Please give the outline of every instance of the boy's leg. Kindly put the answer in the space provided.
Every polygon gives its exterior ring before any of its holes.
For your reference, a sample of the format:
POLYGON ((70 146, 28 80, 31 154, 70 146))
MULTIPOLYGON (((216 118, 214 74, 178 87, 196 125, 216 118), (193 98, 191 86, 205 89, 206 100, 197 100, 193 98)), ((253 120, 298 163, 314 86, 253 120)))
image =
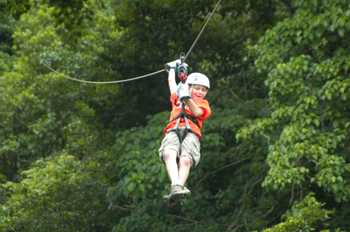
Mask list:
POLYGON ((186 183, 192 165, 197 165, 199 161, 200 157, 200 145, 198 137, 194 134, 188 133, 181 145, 179 140, 175 132, 169 132, 165 137, 162 142, 161 146, 159 150, 161 159, 164 161, 168 175, 171 181, 171 193, 167 197, 177 194, 186 194, 191 192, 183 185, 186 183), (180 149, 180 145, 182 148, 182 153, 183 154, 179 155, 180 149))
POLYGON ((167 135, 163 138, 159 152, 160 158, 162 159, 166 167, 166 169, 172 185, 178 184, 179 180, 178 179, 178 169, 177 158, 180 148, 180 143, 178 138, 175 132, 170 132, 166 134, 167 135))
POLYGON ((167 149, 168 150, 164 150, 163 159, 163 160, 165 164, 168 175, 171 181, 171 185, 176 185, 180 184, 179 181, 179 173, 177 161, 177 153, 175 150, 167 149))
POLYGON ((179 171, 178 173, 180 184, 184 186, 188 178, 192 164, 192 160, 189 155, 184 156, 183 154, 180 158, 179 163, 179 171))
POLYGON ((180 183, 183 187, 183 193, 190 193, 190 190, 185 187, 186 182, 189 176, 190 170, 193 164, 194 165, 196 166, 199 162, 200 158, 200 143, 198 138, 195 134, 191 133, 188 133, 182 144, 182 150, 179 159, 179 179, 180 183))

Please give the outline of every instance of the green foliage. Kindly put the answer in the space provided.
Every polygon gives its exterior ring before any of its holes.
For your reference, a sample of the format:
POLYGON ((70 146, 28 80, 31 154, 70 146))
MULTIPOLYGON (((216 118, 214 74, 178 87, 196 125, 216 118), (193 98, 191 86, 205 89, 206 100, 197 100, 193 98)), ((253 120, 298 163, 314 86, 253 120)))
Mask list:
POLYGON ((315 10, 303 1, 297 1, 295 5, 299 7, 294 16, 281 22, 269 31, 265 35, 255 47, 257 55, 256 65, 262 73, 268 76, 265 82, 269 89, 269 99, 273 108, 269 118, 259 120, 249 128, 242 130, 240 137, 257 132, 268 136, 271 141, 268 158, 270 169, 264 185, 270 188, 278 190, 288 190, 293 186, 303 189, 308 189, 310 185, 315 185, 327 192, 331 192, 337 201, 347 201, 350 197, 348 176, 350 172, 345 158, 346 154, 341 151, 347 144, 349 122, 348 117, 347 100, 349 92, 346 77, 348 55, 344 52, 350 48, 345 42, 344 34, 349 33, 348 27, 343 23, 350 20, 349 15, 345 12, 349 11, 348 6, 344 8, 344 1, 322 1, 315 10), (337 40, 337 46, 333 42, 337 40))
MULTIPOLYGON (((0 74, 1 76, 3 72, 9 71, 11 63, 11 57, 7 54, 0 51, 0 74)), ((3 79, 2 75, 0 78, 3 79)))
MULTIPOLYGON (((86 22, 85 28, 87 32, 80 38, 85 44, 85 48, 80 42, 76 49, 81 49, 83 53, 77 53, 64 43, 64 39, 60 33, 62 26, 58 24, 54 16, 57 9, 44 4, 30 10, 22 16, 13 35, 16 49, 16 59, 12 59, 16 64, 16 69, 4 72, 1 84, 2 91, 1 98, 1 124, 3 128, 0 132, 1 142, 0 155, 3 159, 1 171, 10 179, 15 179, 18 171, 24 169, 34 160, 58 152, 63 149, 78 156, 92 154, 97 147, 110 140, 105 130, 103 138, 99 142, 97 129, 100 125, 98 120, 103 121, 103 117, 96 119, 96 115, 106 104, 111 105, 111 99, 115 98, 116 87, 84 87, 67 82, 60 73, 52 73, 42 64, 48 64, 55 68, 57 64, 65 65, 69 72, 76 73, 85 66, 89 75, 97 74, 108 77, 110 72, 102 66, 91 71, 91 67, 100 62, 99 55, 104 52, 103 45, 114 39, 118 34, 112 24, 113 18, 108 12, 98 8, 95 16, 91 21, 90 25, 86 22), (106 97, 104 93, 110 93, 106 97)), ((87 8, 95 6, 87 5, 87 8)))
MULTIPOLYGON (((11 36, 13 32, 13 26, 15 22, 15 21, 12 14, 7 6, 10 3, 4 2, 0 2, 0 50, 0 54, 4 52, 9 54, 11 51, 12 40, 11 36)), ((4 60, 3 59, 2 55, 1 55, 0 60, 4 60)), ((0 68, 0 72, 2 69, 1 64, 0 68)))
POLYGON ((167 113, 158 113, 169 109, 168 92, 165 72, 162 79, 156 77, 120 85, 90 85, 72 82, 63 77, 67 75, 85 80, 104 81, 128 78, 161 69, 164 63, 177 58, 180 52, 187 51, 216 1, 183 1, 163 0, 159 1, 57 0, 0 1, 0 231, 211 231, 298 231, 340 231, 349 227, 349 119, 348 99, 350 83, 347 79, 349 71, 349 4, 345 0, 223 1, 187 60, 193 70, 206 73, 210 78, 212 86, 208 95, 214 114, 204 125, 201 147, 202 158, 199 166, 192 170, 188 185, 193 194, 178 210, 165 207, 160 197, 168 191, 169 181, 158 155, 162 129, 168 117, 167 113), (47 65, 58 71, 53 72, 47 65))
POLYGON ((281 223, 273 227, 274 228, 264 230, 264 232, 288 232, 301 231, 305 232, 316 231, 329 231, 325 226, 321 226, 320 222, 323 222, 327 220, 331 214, 331 211, 323 209, 323 204, 317 201, 313 195, 314 194, 309 194, 311 195, 306 196, 302 201, 294 205, 290 211, 284 215, 284 222, 281 223))
POLYGON ((118 177, 116 185, 117 192, 113 193, 113 198, 125 198, 133 202, 136 202, 143 199, 147 199, 162 198, 162 197, 168 189, 164 189, 167 179, 162 163, 159 158, 158 149, 160 144, 162 128, 166 124, 162 123, 168 117, 164 114, 159 114, 152 117, 147 127, 135 128, 122 132, 116 134, 116 140, 111 152, 116 156, 116 169, 118 172, 118 177))
POLYGON ((10 195, 1 208, 0 215, 0 227, 2 231, 56 231, 60 230, 67 231, 87 231, 105 227, 104 220, 108 212, 106 211, 106 203, 104 200, 105 190, 103 180, 95 170, 91 169, 89 164, 80 162, 72 156, 63 154, 46 161, 42 160, 36 162, 33 167, 23 172, 23 180, 18 183, 8 183, 4 185, 10 195))

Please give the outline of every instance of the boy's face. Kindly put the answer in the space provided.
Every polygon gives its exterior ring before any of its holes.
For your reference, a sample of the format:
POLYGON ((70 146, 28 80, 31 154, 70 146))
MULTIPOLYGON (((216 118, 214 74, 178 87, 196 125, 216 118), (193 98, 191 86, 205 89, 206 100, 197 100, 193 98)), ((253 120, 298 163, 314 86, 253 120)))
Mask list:
POLYGON ((190 87, 191 95, 192 98, 205 98, 205 96, 206 96, 208 92, 208 88, 204 86, 195 84, 190 87))

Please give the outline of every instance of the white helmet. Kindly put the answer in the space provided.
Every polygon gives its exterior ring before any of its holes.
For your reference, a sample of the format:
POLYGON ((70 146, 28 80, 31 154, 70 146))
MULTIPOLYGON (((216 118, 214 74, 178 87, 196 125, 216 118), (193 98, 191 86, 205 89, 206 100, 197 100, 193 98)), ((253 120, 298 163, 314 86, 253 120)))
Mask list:
POLYGON ((201 73, 192 73, 188 76, 187 81, 187 83, 190 84, 195 84, 202 85, 208 88, 208 89, 210 88, 210 84, 209 80, 207 76, 201 73))

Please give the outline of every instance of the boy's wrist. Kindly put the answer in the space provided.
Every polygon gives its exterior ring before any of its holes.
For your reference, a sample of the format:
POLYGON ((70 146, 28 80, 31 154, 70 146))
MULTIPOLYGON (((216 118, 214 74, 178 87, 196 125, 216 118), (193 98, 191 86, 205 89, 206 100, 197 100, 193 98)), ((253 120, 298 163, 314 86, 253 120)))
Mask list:
POLYGON ((180 101, 185 101, 183 102, 187 103, 191 97, 189 96, 185 96, 181 98, 180 101))

